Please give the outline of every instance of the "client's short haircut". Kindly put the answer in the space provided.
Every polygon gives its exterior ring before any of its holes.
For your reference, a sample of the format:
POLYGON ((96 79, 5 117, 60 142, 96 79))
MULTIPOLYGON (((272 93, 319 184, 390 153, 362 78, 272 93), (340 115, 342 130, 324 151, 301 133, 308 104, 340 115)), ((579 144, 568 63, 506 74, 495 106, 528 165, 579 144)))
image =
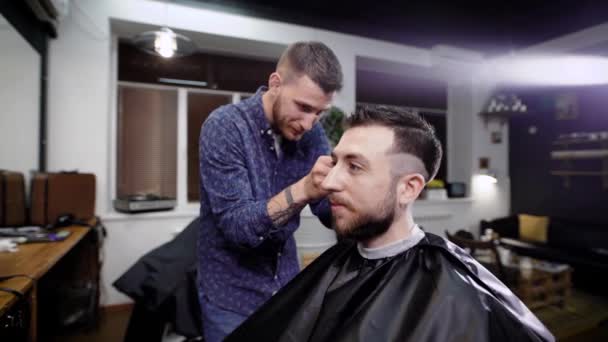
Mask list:
POLYGON ((434 128, 414 111, 406 109, 379 105, 363 105, 358 107, 354 113, 345 119, 345 126, 349 128, 361 126, 378 125, 390 128, 394 131, 394 139, 393 146, 390 152, 395 153, 405 153, 413 155, 419 158, 423 163, 426 170, 424 175, 426 182, 433 179, 436 175, 439 168, 442 156, 442 147, 435 133, 434 128))

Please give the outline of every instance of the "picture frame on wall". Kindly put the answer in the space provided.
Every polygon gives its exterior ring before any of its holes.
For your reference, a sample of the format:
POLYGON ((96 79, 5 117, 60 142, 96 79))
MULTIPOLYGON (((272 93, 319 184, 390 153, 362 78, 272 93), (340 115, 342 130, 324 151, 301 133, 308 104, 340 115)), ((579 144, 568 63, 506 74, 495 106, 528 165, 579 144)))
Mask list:
POLYGON ((578 100, 576 94, 572 93, 563 93, 557 95, 555 101, 555 120, 573 120, 577 119, 579 115, 578 100))

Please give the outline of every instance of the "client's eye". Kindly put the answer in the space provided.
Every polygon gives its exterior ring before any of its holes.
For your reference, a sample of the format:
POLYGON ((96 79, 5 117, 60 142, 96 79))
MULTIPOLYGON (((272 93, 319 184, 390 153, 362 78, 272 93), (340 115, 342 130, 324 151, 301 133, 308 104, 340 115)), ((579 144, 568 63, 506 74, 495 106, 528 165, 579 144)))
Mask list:
POLYGON ((353 163, 349 163, 349 169, 352 171, 360 171, 362 168, 358 165, 353 163))

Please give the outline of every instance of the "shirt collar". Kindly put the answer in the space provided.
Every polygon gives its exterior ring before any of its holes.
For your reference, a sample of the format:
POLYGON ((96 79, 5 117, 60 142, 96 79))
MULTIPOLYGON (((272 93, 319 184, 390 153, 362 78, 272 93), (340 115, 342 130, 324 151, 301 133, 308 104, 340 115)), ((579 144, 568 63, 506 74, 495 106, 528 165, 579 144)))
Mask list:
POLYGON ((272 133, 270 124, 267 119, 265 114, 264 109, 262 98, 263 94, 268 90, 268 87, 262 86, 257 89, 256 93, 252 97, 254 112, 253 118, 256 125, 259 133, 262 135, 266 134, 270 136, 272 133))

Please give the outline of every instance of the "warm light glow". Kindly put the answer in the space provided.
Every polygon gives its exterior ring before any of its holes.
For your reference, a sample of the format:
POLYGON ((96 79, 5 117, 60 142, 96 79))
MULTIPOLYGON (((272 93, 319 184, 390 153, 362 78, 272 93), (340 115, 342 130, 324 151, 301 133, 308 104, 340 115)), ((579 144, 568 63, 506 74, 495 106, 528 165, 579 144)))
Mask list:
POLYGON ((177 49, 177 45, 176 36, 173 31, 166 27, 163 27, 157 34, 154 43, 154 48, 156 52, 160 55, 165 58, 169 58, 174 56, 175 52, 177 49))
POLYGON ((487 183, 490 184, 495 184, 497 183, 497 179, 494 176, 485 174, 480 174, 482 175, 477 175, 477 176, 481 182, 487 183))
POLYGON ((560 86, 575 85, 587 85, 608 84, 608 58, 588 56, 514 56, 499 60, 488 65, 486 77, 498 81, 518 84, 541 85, 556 85, 560 86))
POLYGON ((492 201, 498 199, 498 188, 496 178, 486 175, 479 174, 475 174, 472 179, 472 183, 471 192, 472 196, 481 200, 485 200, 492 201))

